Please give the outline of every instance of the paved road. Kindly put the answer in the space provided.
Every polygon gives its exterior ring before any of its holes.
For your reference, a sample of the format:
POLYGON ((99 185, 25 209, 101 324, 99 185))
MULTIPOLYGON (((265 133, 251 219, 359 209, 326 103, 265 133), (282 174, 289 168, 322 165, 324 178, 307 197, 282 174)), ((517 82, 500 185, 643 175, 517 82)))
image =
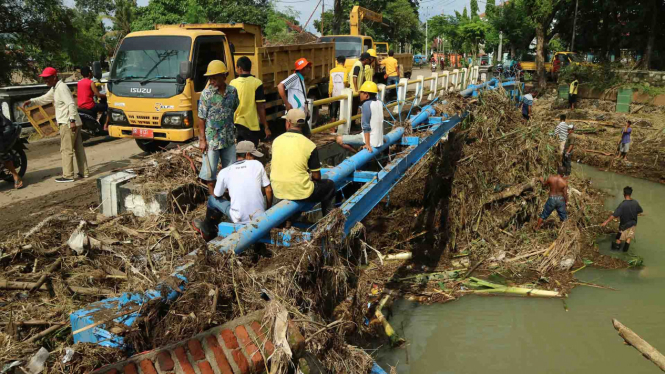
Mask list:
POLYGON ((73 183, 57 183, 53 180, 62 174, 60 150, 60 142, 59 138, 46 139, 28 144, 27 156, 28 160, 28 169, 24 177, 25 188, 15 191, 12 184, 0 182, 0 206, 4 207, 30 199, 69 189, 75 189, 82 184, 106 174, 113 170, 130 164, 133 159, 138 159, 145 155, 138 147, 132 139, 97 138, 91 139, 84 143, 91 176, 86 180, 78 180, 73 183))

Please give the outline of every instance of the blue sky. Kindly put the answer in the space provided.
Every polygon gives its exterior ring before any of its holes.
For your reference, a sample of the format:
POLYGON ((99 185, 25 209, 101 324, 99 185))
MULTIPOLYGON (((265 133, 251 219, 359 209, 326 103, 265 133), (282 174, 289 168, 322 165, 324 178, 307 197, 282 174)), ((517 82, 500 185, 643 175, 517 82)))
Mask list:
MULTIPOLYGON (((469 7, 469 0, 422 0, 420 7, 420 18, 422 22, 428 17, 440 14, 448 14, 452 15, 456 10, 460 12, 463 10, 464 6, 469 7)), ((315 33, 313 23, 315 19, 320 19, 321 7, 317 7, 319 0, 280 0, 275 2, 277 9, 282 10, 291 7, 300 13, 299 21, 301 25, 305 24, 316 7, 316 13, 310 21, 306 30, 315 33)), ((325 9, 332 9, 335 0, 320 0, 325 1, 325 9)), ((481 14, 484 10, 485 4, 485 0, 478 0, 481 14)), ((138 6, 146 6, 149 0, 137 0, 138 6)), ((64 0, 64 4, 71 7, 74 7, 74 0, 64 0)))

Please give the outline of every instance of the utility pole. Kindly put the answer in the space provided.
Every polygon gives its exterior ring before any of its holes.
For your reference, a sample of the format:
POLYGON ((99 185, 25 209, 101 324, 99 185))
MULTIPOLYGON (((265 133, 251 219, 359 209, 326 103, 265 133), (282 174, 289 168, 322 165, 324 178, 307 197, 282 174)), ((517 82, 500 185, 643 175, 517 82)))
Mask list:
POLYGON ((321 23, 321 36, 324 36, 324 22, 325 4, 325 0, 323 0, 322 3, 321 23))
POLYGON ((497 63, 498 62, 502 61, 502 44, 503 34, 501 30, 499 34, 500 41, 498 49, 497 63))
POLYGON ((342 22, 342 0, 334 0, 334 4, 333 15, 334 13, 332 27, 333 35, 339 35, 340 33, 340 26, 342 22))
POLYGON ((576 4, 574 18, 574 23, 573 28, 572 39, 570 49, 571 53, 572 52, 574 51, 574 47, 576 30, 576 22, 578 10, 578 4, 579 0, 576 0, 576 4))
POLYGON ((425 58, 429 58, 428 49, 428 21, 426 18, 426 33, 425 46, 426 50, 425 51, 425 58))

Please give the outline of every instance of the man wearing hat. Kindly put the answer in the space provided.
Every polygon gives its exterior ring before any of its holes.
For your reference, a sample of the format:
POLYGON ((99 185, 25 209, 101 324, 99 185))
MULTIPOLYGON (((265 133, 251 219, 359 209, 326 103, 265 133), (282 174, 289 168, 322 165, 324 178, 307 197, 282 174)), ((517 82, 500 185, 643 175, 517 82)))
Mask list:
POLYGON ((302 134, 302 128, 307 127, 305 112, 299 109, 290 109, 286 116, 286 132, 275 139, 272 144, 271 181, 275 196, 280 199, 321 203, 321 209, 324 216, 330 211, 336 191, 335 184, 332 180, 321 178, 321 165, 316 145, 302 134))
MULTIPOLYGON (((349 72, 349 76, 348 81, 352 90, 357 94, 365 79, 364 69, 371 61, 371 57, 369 53, 366 52, 361 54, 360 58, 355 62, 349 72)), ((356 105, 353 106, 356 107, 356 105)))
POLYGON ((261 162, 255 159, 263 157, 262 153, 256 150, 255 145, 250 141, 240 141, 235 148, 237 160, 229 166, 221 170, 217 176, 214 192, 208 199, 205 220, 195 219, 191 224, 197 230, 207 242, 217 237, 217 227, 223 215, 227 216, 235 223, 248 223, 271 207, 273 198, 269 179, 261 162), (222 197, 228 189, 230 201, 222 197))
MULTIPOLYGON (((304 58, 300 58, 295 63, 295 72, 278 84, 278 92, 285 105, 287 112, 292 109, 299 109, 303 111, 308 118, 310 114, 307 103, 307 89, 305 81, 305 77, 310 75, 311 71, 311 62, 304 58)), ((309 138, 311 135, 309 126, 303 126, 302 133, 309 138)))
POLYGON ((239 104, 239 100, 236 88, 225 83, 228 71, 223 61, 213 60, 209 64, 204 76, 208 77, 209 85, 202 91, 198 106, 199 146, 203 153, 202 167, 199 177, 206 182, 211 196, 215 185, 215 178, 220 160, 223 169, 236 161, 234 116, 239 104))
POLYGON ((356 151, 353 147, 361 147, 372 153, 374 147, 379 147, 384 144, 383 135, 383 103, 377 100, 378 88, 376 83, 365 81, 361 87, 359 96, 362 103, 361 107, 362 111, 361 121, 362 133, 358 134, 337 136, 336 140, 339 145, 348 150, 355 153, 356 151))
POLYGON ((375 70, 374 71, 375 64, 376 66, 377 56, 376 51, 373 49, 368 49, 367 52, 370 56, 370 60, 368 64, 364 67, 364 81, 366 81, 373 82, 375 70))
POLYGON ((55 110, 55 118, 59 127, 61 142, 61 155, 63 172, 61 177, 55 179, 56 182, 63 183, 74 182, 73 156, 76 156, 79 178, 88 178, 89 172, 85 150, 83 144, 80 128, 82 122, 78 114, 77 105, 72 96, 71 92, 65 83, 58 80, 56 68, 51 67, 46 67, 40 75, 43 79, 46 85, 50 88, 48 92, 40 97, 29 100, 24 103, 24 107, 44 105, 49 103, 53 103, 55 110))

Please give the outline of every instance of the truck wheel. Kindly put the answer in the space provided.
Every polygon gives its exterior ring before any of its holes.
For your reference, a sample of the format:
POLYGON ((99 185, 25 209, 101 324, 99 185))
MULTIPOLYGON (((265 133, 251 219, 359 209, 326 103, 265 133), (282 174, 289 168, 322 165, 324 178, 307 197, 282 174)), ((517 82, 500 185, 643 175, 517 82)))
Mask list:
POLYGON ((166 141, 153 140, 145 139, 135 139, 136 142, 140 149, 147 153, 153 153, 164 150, 165 148, 170 142, 166 141))

